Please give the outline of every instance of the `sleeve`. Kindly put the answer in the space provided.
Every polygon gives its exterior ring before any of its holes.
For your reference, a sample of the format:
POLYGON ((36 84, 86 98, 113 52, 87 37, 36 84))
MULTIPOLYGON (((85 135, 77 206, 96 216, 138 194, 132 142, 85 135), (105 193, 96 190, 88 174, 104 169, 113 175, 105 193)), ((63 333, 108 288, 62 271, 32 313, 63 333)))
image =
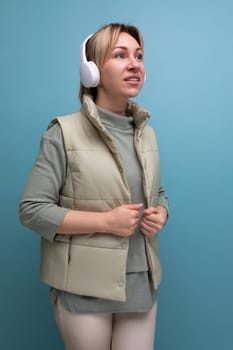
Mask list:
MULTIPOLYGON (((167 210, 169 216, 169 204, 168 197, 164 188, 161 183, 161 178, 158 180, 160 181, 159 184, 158 196, 158 200, 156 205, 159 205, 165 207, 167 210)), ((154 130, 152 129, 151 129, 154 135, 157 148, 158 150, 158 147, 157 138, 154 130)), ((159 174, 159 178, 161 175, 162 174, 159 174)))
POLYGON ((169 213, 169 204, 167 195, 163 187, 161 186, 160 185, 158 196, 158 205, 165 207, 169 213))
POLYGON ((19 205, 19 216, 21 224, 38 233, 48 240, 53 241, 55 237, 58 227, 69 209, 60 207, 59 204, 59 194, 66 177, 66 157, 60 125, 56 124, 46 132, 41 141, 40 150, 29 177, 21 197, 19 205))

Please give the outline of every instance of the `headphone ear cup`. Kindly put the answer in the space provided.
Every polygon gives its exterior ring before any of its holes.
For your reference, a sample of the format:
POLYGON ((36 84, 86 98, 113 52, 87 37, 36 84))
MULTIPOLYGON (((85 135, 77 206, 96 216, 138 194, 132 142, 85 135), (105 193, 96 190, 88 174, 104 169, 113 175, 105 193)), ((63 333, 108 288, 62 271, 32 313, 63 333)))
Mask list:
POLYGON ((100 75, 99 70, 96 64, 92 61, 82 61, 80 67, 80 79, 82 83, 86 88, 95 87, 99 84, 100 79, 100 75))

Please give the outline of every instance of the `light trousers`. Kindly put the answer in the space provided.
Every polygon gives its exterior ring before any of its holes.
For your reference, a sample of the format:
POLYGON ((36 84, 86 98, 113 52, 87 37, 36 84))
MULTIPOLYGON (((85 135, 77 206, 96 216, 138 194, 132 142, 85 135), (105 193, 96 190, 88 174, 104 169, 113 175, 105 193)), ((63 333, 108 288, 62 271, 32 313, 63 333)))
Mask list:
POLYGON ((76 313, 72 313, 66 310, 61 304, 58 298, 55 308, 55 318, 61 333, 65 346, 66 350, 153 350, 155 330, 155 323, 157 308, 156 302, 150 312, 110 313, 98 313, 94 314, 76 313))

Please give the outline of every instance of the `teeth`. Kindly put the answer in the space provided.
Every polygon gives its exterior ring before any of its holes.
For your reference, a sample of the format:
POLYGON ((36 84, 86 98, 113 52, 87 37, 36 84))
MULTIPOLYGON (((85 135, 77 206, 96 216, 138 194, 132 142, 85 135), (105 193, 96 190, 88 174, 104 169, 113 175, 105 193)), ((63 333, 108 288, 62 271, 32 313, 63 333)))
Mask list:
POLYGON ((137 78, 130 78, 126 80, 133 81, 139 81, 139 79, 137 78))

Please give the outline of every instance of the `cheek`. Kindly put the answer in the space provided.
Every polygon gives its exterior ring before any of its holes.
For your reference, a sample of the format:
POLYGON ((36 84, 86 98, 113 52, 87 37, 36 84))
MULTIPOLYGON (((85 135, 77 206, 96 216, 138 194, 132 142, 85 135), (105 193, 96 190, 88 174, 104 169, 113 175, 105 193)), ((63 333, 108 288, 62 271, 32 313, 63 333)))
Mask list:
POLYGON ((105 64, 100 71, 101 72, 101 76, 103 81, 106 81, 107 79, 112 80, 114 76, 114 79, 119 78, 123 71, 124 71, 125 67, 125 65, 118 63, 119 64, 114 64, 111 62, 108 63, 110 64, 105 64))
POLYGON ((103 85, 108 86, 116 83, 117 81, 120 77, 120 72, 112 69, 107 69, 107 68, 102 71, 101 72, 100 77, 100 81, 103 85))

